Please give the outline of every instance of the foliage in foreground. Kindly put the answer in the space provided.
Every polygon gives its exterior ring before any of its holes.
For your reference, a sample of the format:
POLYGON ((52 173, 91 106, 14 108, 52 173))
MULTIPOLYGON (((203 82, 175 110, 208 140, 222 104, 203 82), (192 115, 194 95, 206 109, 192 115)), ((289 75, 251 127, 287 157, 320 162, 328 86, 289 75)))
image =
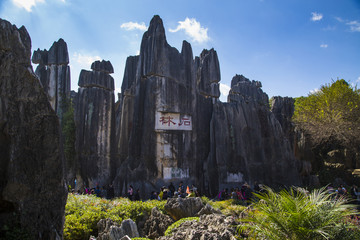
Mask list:
POLYGON ((164 211, 165 201, 155 201, 157 200, 143 202, 139 201, 131 201, 124 198, 120 198, 113 200, 108 200, 88 195, 75 195, 69 194, 65 210, 64 239, 75 240, 89 239, 90 235, 94 235, 97 236, 97 223, 102 219, 109 218, 120 224, 124 219, 131 219, 136 222, 140 220, 146 211, 150 215, 152 207, 158 207, 159 210, 164 211))
POLYGON ((296 191, 292 189, 288 191, 284 189, 278 193, 269 188, 265 188, 267 192, 259 194, 255 194, 260 200, 253 204, 253 211, 249 213, 248 217, 242 220, 243 224, 238 227, 239 233, 246 234, 253 239, 289 239, 293 240, 312 239, 360 239, 360 232, 359 227, 349 221, 350 217, 356 216, 352 205, 346 204, 346 200, 342 198, 336 200, 334 194, 330 194, 325 188, 314 190, 309 194, 301 190, 296 191))
POLYGON ((168 227, 164 234, 166 236, 167 236, 171 235, 172 231, 177 228, 183 223, 187 221, 199 221, 199 217, 186 217, 188 218, 183 218, 177 221, 168 227))

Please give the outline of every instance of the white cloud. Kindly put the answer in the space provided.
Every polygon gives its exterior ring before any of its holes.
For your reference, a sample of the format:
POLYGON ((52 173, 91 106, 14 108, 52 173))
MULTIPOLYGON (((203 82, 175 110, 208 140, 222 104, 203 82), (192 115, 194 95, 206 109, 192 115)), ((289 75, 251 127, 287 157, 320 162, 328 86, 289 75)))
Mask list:
POLYGON ((356 81, 357 82, 359 82, 360 84, 360 76, 359 76, 356 81))
POLYGON ((360 32, 360 22, 356 21, 351 21, 345 24, 350 25, 350 31, 355 32, 360 32))
POLYGON ((135 22, 129 22, 125 23, 122 23, 120 27, 128 31, 133 30, 137 30, 146 31, 147 29, 147 27, 144 22, 139 23, 135 22))
POLYGON ((311 20, 314 21, 319 21, 323 18, 323 14, 319 13, 314 12, 310 13, 312 14, 311 20))
POLYGON ((226 101, 228 95, 231 88, 229 87, 231 86, 225 85, 227 84, 220 83, 220 87, 219 87, 221 95, 221 100, 224 99, 226 101))
POLYGON ((207 33, 208 29, 201 26, 200 22, 197 22, 196 19, 192 18, 191 19, 187 18, 183 21, 180 21, 178 22, 179 24, 176 29, 169 29, 170 32, 176 32, 180 30, 185 30, 185 32, 188 36, 192 38, 193 41, 200 43, 206 42, 210 40, 210 39, 207 33))
POLYGON ((32 7, 36 5, 38 3, 43 3, 46 1, 44 0, 12 0, 13 4, 18 7, 20 8, 24 8, 26 11, 30 12, 32 11, 32 7))
POLYGON ((337 21, 342 23, 343 22, 345 21, 340 17, 335 17, 335 18, 337 21))
POLYGON ((101 60, 101 57, 98 56, 84 55, 80 53, 75 52, 73 55, 74 58, 73 58, 76 63, 85 68, 90 68, 91 64, 95 61, 97 60, 101 60))
POLYGON ((318 88, 314 88, 316 89, 310 90, 310 94, 312 94, 316 93, 320 91, 318 88))
POLYGON ((320 47, 323 48, 327 48, 328 46, 328 44, 321 44, 320 47))

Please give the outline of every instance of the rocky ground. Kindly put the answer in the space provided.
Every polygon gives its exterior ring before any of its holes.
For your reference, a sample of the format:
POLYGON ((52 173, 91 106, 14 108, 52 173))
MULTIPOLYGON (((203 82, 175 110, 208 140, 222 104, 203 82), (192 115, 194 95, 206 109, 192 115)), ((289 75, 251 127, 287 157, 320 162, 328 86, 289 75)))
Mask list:
POLYGON ((215 209, 208 204, 204 205, 200 198, 169 198, 165 206, 165 209, 168 215, 161 213, 157 208, 153 208, 150 216, 145 216, 142 222, 136 223, 131 220, 124 220, 120 226, 116 223, 109 219, 103 219, 98 224, 99 233, 97 237, 91 237, 90 240, 122 240, 140 237, 162 240, 216 240, 235 240, 235 232, 237 224, 234 217, 223 215, 220 211, 215 209), (193 220, 185 221, 165 234, 168 227, 178 220, 189 217, 198 217, 193 220))

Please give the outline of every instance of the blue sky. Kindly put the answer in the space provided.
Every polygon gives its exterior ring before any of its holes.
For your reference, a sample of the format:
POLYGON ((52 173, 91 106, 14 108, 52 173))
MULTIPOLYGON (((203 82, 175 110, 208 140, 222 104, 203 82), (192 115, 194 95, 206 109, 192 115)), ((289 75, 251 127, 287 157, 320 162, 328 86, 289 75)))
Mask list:
POLYGON ((213 48, 217 51, 220 63, 222 100, 226 101, 225 97, 234 74, 242 74, 252 80, 262 81, 263 89, 269 96, 288 96, 293 97, 304 96, 326 83, 330 83, 332 79, 343 78, 353 84, 360 84, 360 0, 230 0, 226 1, 200 0, 138 0, 128 1, 112 0, 0 0, 0 17, 9 21, 19 27, 24 25, 30 34, 32 41, 32 49, 49 49, 54 41, 62 38, 68 43, 71 71, 72 89, 77 90, 78 77, 81 69, 90 69, 91 62, 98 59, 110 60, 114 67, 115 85, 118 91, 121 86, 126 57, 138 54, 142 35, 154 15, 159 15, 163 20, 169 44, 181 50, 182 40, 186 40, 192 44, 194 56, 198 56, 204 48, 208 49, 213 48))

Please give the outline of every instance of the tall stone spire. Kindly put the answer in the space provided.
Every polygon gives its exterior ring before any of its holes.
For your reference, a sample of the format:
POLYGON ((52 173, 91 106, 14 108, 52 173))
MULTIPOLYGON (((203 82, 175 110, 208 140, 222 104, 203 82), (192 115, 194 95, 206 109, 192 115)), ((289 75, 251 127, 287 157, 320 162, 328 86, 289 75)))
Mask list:
POLYGON ((38 76, 43 87, 48 96, 49 101, 52 107, 60 118, 60 122, 62 119, 63 113, 66 112, 66 106, 65 101, 70 98, 70 86, 71 86, 69 60, 68 50, 66 42, 61 38, 56 42, 54 42, 48 52, 45 48, 44 50, 37 49, 39 50, 34 51, 32 58, 32 63, 39 64, 34 73, 38 76))

